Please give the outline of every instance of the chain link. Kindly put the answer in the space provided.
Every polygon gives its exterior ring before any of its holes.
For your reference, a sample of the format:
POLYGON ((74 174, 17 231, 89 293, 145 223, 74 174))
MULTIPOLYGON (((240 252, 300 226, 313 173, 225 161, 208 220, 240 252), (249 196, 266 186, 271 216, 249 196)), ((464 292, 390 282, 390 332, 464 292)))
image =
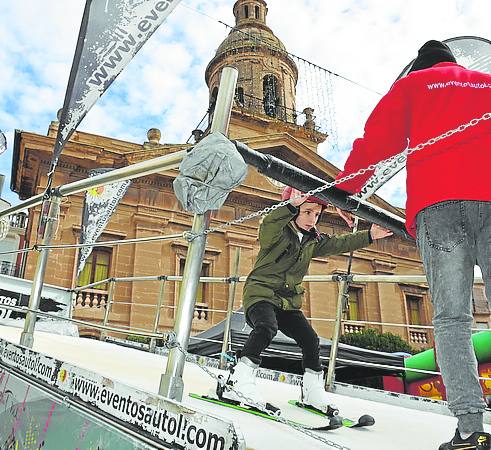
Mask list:
MULTIPOLYGON (((265 404, 257 403, 229 385, 225 389, 231 390, 248 405, 253 407, 272 417, 276 421, 288 426, 304 434, 333 448, 340 450, 352 450, 349 447, 338 444, 315 433, 308 427, 303 426, 293 421, 283 418, 279 414, 267 409, 265 404)), ((219 377, 204 365, 202 365, 194 361, 195 364, 218 383, 222 384, 223 382, 219 377)), ((190 354, 176 341, 171 343, 186 357, 190 354)))
POLYGON ((491 120, 491 112, 483 114, 480 118, 475 118, 467 123, 446 132, 437 137, 430 139, 423 143, 419 144, 412 148, 406 150, 379 162, 370 165, 355 172, 333 181, 295 197, 289 199, 237 219, 227 222, 216 227, 211 227, 199 233, 188 232, 185 236, 187 240, 191 241, 199 237, 228 228, 234 225, 239 225, 245 221, 253 219, 257 217, 261 217, 277 209, 290 203, 294 200, 301 198, 312 196, 325 190, 355 178, 368 172, 374 171, 377 167, 382 166, 389 165, 397 159, 402 156, 406 157, 453 135, 464 131, 468 128, 478 125, 482 121, 491 120))

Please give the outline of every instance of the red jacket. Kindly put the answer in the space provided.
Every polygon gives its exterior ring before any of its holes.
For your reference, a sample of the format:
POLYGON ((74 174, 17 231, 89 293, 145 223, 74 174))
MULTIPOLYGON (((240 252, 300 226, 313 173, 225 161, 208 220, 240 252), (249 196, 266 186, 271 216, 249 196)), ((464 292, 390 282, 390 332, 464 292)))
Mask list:
MULTIPOLYGON (((366 122, 364 137, 355 140, 343 171, 338 175, 337 179, 401 152, 409 145, 410 148, 466 123, 491 111, 491 75, 466 69, 456 63, 444 62, 427 69, 414 72, 396 82, 375 108, 366 122)), ((416 228, 415 220, 417 213, 426 207, 445 200, 472 200, 491 201, 491 120, 487 120, 410 155, 407 164, 407 179, 406 228, 411 235, 415 236, 416 228)), ((343 183, 339 187, 352 193, 358 192, 374 172, 370 172, 343 183)))

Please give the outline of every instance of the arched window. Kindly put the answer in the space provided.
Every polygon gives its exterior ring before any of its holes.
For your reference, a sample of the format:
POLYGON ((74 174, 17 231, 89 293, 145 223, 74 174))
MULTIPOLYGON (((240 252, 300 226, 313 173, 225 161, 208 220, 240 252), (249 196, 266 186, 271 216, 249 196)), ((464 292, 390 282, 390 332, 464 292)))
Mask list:
POLYGON ((249 8, 246 4, 246 6, 244 6, 244 12, 246 20, 248 17, 249 19, 249 8))
POLYGON ((260 18, 260 10, 259 6, 255 6, 255 18, 258 19, 260 18))
POLYGON ((277 117, 278 113, 278 108, 280 104, 279 92, 278 85, 278 81, 276 77, 272 75, 266 75, 263 79, 263 100, 264 110, 266 114, 271 117, 277 117))
POLYGON ((214 110, 216 105, 218 94, 218 87, 214 87, 212 91, 209 102, 208 115, 208 120, 210 125, 213 119, 214 110))
POLYGON ((238 87, 236 91, 236 99, 237 103, 241 106, 244 106, 245 104, 245 99, 244 90, 242 87, 238 87))
POLYGON ((214 87, 216 88, 213 88, 210 98, 209 105, 209 111, 211 114, 214 110, 216 103, 218 95, 218 87, 214 87))

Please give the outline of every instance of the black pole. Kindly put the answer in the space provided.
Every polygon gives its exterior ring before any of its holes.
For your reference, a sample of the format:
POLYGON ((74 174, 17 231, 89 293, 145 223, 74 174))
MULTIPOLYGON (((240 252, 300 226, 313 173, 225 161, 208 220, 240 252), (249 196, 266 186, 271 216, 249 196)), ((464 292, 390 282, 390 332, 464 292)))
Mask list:
MULTIPOLYGON (((293 187, 303 192, 305 192, 315 189, 328 183, 329 181, 323 180, 300 169, 271 155, 261 153, 251 149, 245 144, 238 141, 232 141, 247 164, 254 166, 259 172, 269 177, 293 187)), ((335 187, 331 187, 319 193, 316 193, 315 196, 330 203, 343 210, 348 211, 372 223, 374 223, 391 230, 395 234, 410 240, 414 240, 408 233, 404 226, 404 219, 386 211, 374 205, 355 198, 345 191, 335 187)))

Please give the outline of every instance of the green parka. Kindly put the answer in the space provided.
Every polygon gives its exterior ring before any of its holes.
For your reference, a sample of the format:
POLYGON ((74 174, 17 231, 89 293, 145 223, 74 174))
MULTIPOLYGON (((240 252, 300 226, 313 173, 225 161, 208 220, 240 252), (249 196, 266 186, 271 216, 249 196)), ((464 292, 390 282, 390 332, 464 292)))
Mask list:
POLYGON ((291 220, 298 214, 298 208, 288 204, 273 211, 264 217, 259 233, 260 249, 254 268, 248 277, 244 286, 243 305, 245 311, 254 304, 261 301, 268 301, 285 310, 301 309, 304 290, 302 283, 303 277, 307 274, 311 259, 315 257, 340 254, 365 247, 372 242, 368 230, 355 233, 332 236, 324 234, 319 234, 315 231, 304 235, 301 243, 297 231, 291 220))

